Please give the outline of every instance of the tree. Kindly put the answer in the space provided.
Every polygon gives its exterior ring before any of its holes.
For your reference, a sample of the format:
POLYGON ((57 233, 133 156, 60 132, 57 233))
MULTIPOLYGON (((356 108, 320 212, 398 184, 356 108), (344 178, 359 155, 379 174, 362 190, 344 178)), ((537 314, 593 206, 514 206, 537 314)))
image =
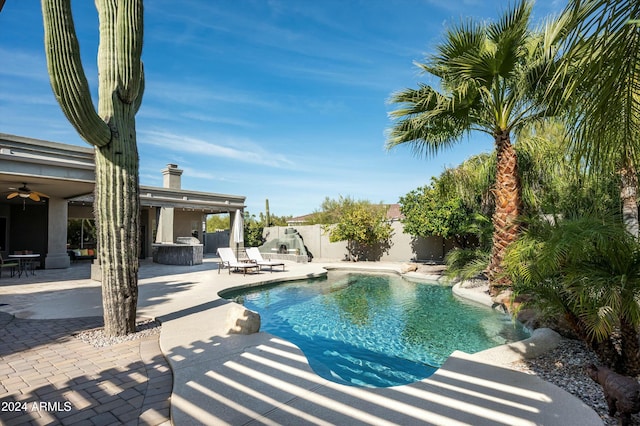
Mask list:
MULTIPOLYGON (((557 222, 564 218, 595 213, 603 214, 618 208, 619 198, 616 193, 616 186, 612 175, 589 174, 583 162, 577 163, 571 159, 566 125, 559 120, 547 120, 521 129, 515 149, 518 159, 520 180, 522 184, 523 211, 522 220, 528 223, 549 220, 557 222)), ((448 253, 445 259, 447 265, 446 276, 457 279, 467 279, 482 275, 488 264, 492 226, 488 219, 493 209, 493 203, 486 194, 493 181, 490 177, 495 169, 495 158, 488 155, 473 156, 456 168, 447 168, 434 182, 441 199, 436 205, 441 204, 452 195, 463 199, 469 212, 463 231, 477 236, 479 245, 468 249, 456 248, 448 253)))
POLYGON ((570 111, 567 122, 572 124, 573 150, 577 158, 585 160, 594 172, 618 174, 620 195, 624 220, 629 232, 638 238, 639 230, 637 189, 638 185, 637 169, 640 159, 640 27, 631 20, 640 16, 640 2, 628 0, 571 0, 564 13, 571 22, 571 30, 565 39, 566 51, 563 57, 563 66, 559 68, 551 89, 561 88, 549 93, 548 101, 570 111))
POLYGON ((619 199, 613 173, 604 174, 590 173, 590 169, 584 161, 577 161, 573 158, 572 141, 568 127, 562 120, 549 120, 524 128, 520 135, 516 147, 523 190, 524 214, 530 218, 545 216, 552 217, 556 221, 566 217, 577 217, 597 212, 602 214, 610 212, 619 207, 619 199))
MULTIPOLYGON (((468 246, 466 239, 466 230, 471 212, 466 209, 460 197, 454 194, 442 199, 434 188, 434 182, 431 186, 424 186, 410 192, 399 198, 400 210, 403 216, 402 222, 404 226, 404 231, 410 235, 422 237, 437 236, 447 239, 453 239, 460 248, 468 246)), ((432 179, 437 182, 436 178, 432 179)))
POLYGON ((217 214, 215 215, 211 215, 207 218, 206 225, 206 232, 211 233, 215 232, 219 230, 227 230, 231 229, 230 218, 229 214, 223 214, 221 215, 217 214))
POLYGON ((437 53, 418 65, 426 73, 438 79, 441 90, 425 84, 419 84, 418 89, 406 89, 393 95, 390 102, 402 105, 390 115, 396 120, 390 131, 386 145, 388 149, 404 144, 411 144, 415 152, 433 155, 461 140, 465 134, 475 131, 486 133, 494 138, 496 150, 496 177, 493 192, 495 203, 493 218, 494 229, 491 262, 488 269, 491 294, 495 295, 500 287, 509 286, 511 281, 502 273, 502 261, 506 248, 517 239, 520 229, 518 218, 522 211, 521 183, 519 179, 517 156, 511 141, 511 132, 517 132, 528 123, 541 119, 548 113, 546 107, 536 101, 540 92, 537 85, 544 83, 546 75, 552 68, 549 63, 555 60, 554 44, 558 37, 560 24, 547 26, 544 33, 533 32, 529 28, 532 3, 521 1, 496 23, 463 23, 447 32, 444 42, 437 47, 437 53))
POLYGON ((354 261, 364 258, 371 260, 379 258, 384 250, 388 249, 390 239, 393 233, 392 228, 386 217, 387 208, 383 204, 374 205, 365 201, 361 201, 348 204, 341 209, 341 215, 338 223, 328 229, 330 242, 347 241, 347 248, 350 259, 354 261))
POLYGON ((542 313, 553 318, 562 316, 577 335, 591 347, 602 361, 620 373, 636 376, 640 373, 640 350, 638 329, 640 323, 640 265, 640 244, 625 228, 622 220, 610 215, 593 214, 568 219, 554 223, 543 220, 531 225, 518 241, 510 247, 505 258, 506 271, 512 277, 516 294, 523 295, 525 304, 536 307, 542 313))
POLYGON ((263 232, 264 229, 263 224, 264 223, 262 218, 258 220, 255 215, 251 215, 248 211, 245 211, 244 216, 244 247, 256 247, 261 245, 264 243, 263 232))
POLYGON ((95 200, 94 205, 99 250, 98 257, 102 273, 102 293, 104 313, 104 333, 110 336, 123 335, 134 331, 138 296, 139 210, 139 161, 136 140, 135 116, 140 106, 144 89, 143 69, 141 59, 143 32, 143 0, 96 0, 100 24, 100 42, 98 50, 99 98, 96 113, 80 58, 80 50, 75 31, 69 0, 42 0, 47 66, 53 92, 65 115, 83 139, 95 148, 95 200))
POLYGON ((495 155, 487 153, 484 153, 472 156, 458 166, 453 168, 449 167, 444 170, 435 182, 434 188, 441 198, 448 198, 453 194, 460 199, 467 210, 490 217, 495 209, 494 199, 491 195, 493 187, 495 183, 496 167, 496 162, 495 155))
POLYGON ((294 217, 290 215, 280 216, 269 213, 268 217, 268 222, 267 221, 267 215, 261 212, 259 215, 260 221, 266 225, 268 223, 268 226, 287 226, 288 220, 294 217))
POLYGON ((308 224, 324 224, 322 225, 334 224, 338 222, 346 209, 356 204, 356 201, 352 198, 348 196, 344 198, 341 194, 338 199, 332 199, 326 196, 323 201, 319 210, 317 210, 312 213, 307 221, 308 224))

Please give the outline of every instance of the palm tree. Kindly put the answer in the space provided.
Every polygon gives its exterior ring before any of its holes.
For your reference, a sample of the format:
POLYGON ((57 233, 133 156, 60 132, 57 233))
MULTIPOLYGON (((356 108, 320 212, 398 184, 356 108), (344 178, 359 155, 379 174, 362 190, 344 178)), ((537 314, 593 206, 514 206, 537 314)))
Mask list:
POLYGON ((536 32, 529 29, 532 3, 524 0, 506 12, 498 22, 490 23, 468 21, 451 29, 446 33, 444 42, 437 46, 437 54, 428 57, 425 63, 416 64, 426 73, 438 79, 440 89, 421 83, 417 89, 406 89, 392 95, 391 102, 402 106, 390 114, 395 122, 389 133, 386 145, 389 149, 408 142, 418 154, 434 155, 460 141, 464 135, 474 131, 485 132, 494 138, 496 153, 496 177, 493 193, 495 200, 495 210, 492 218, 494 229, 491 259, 487 272, 491 287, 491 294, 496 295, 502 287, 510 287, 510 279, 503 274, 502 261, 506 248, 517 239, 520 229, 518 218, 522 211, 522 198, 516 153, 511 140, 512 131, 515 135, 525 125, 546 116, 547 108, 535 101, 544 75, 552 69, 549 65, 555 54, 554 46, 562 28, 561 21, 547 25, 544 31, 536 32))
POLYGON ((524 296, 525 303, 533 306, 551 318, 563 317, 579 338, 585 341, 596 353, 601 361, 621 373, 635 376, 640 374, 640 351, 638 327, 640 323, 640 304, 636 303, 640 296, 640 243, 626 231, 621 219, 608 215, 595 214, 571 218, 555 223, 540 221, 530 226, 519 240, 509 248, 504 261, 506 270, 512 277, 516 293, 524 296))
POLYGON ((573 151, 595 171, 610 173, 614 172, 619 175, 623 217, 628 231, 638 238, 639 230, 637 188, 638 184, 637 169, 640 158, 640 26, 633 24, 640 16, 640 3, 636 0, 571 0, 565 12, 572 28, 566 39, 566 49, 563 66, 559 67, 555 86, 563 87, 558 97, 550 97, 552 103, 560 102, 561 107, 572 106, 568 122, 573 124, 573 151))

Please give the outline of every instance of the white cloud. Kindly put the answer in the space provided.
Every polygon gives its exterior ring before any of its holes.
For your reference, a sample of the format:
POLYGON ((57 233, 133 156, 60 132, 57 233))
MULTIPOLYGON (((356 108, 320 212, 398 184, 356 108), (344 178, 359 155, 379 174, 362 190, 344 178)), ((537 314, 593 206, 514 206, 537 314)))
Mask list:
POLYGON ((48 76, 45 56, 43 51, 37 52, 15 49, 4 48, 0 47, 0 58, 11 58, 11 60, 3 60, 0 70, 0 76, 11 77, 16 77, 22 79, 27 79, 48 82, 48 76))
POLYGON ((4 102, 8 102, 16 104, 29 105, 38 105, 57 106, 58 104, 52 94, 50 93, 38 95, 30 95, 23 93, 14 93, 0 92, 0 100, 4 102))
POLYGON ((205 106, 211 104, 217 105, 224 103, 246 105, 254 107, 270 109, 279 107, 278 103, 268 100, 264 100, 248 92, 238 90, 234 91, 218 87, 213 87, 210 83, 203 81, 198 83, 169 81, 160 81, 156 80, 152 83, 149 83, 145 91, 147 96, 163 103, 178 103, 192 107, 197 106, 205 106))
POLYGON ((231 125, 239 127, 255 127, 255 123, 249 121, 217 116, 209 115, 202 113, 186 112, 181 114, 182 117, 195 120, 209 123, 224 124, 231 125))
POLYGON ((194 154, 200 156, 205 156, 223 158, 229 159, 244 163, 249 163, 277 168, 291 168, 294 164, 285 156, 281 154, 265 150, 256 144, 250 141, 235 139, 225 144, 225 145, 214 143, 198 138, 175 134, 169 132, 157 131, 152 130, 139 132, 138 143, 146 145, 152 145, 167 150, 180 152, 182 154, 194 154))

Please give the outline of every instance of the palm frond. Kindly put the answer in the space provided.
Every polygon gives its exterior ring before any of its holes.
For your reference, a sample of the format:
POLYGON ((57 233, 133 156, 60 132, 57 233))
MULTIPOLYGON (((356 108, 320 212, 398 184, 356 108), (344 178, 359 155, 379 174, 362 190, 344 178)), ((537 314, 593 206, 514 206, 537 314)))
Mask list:
POLYGON ((518 293, 531 295, 539 305, 558 304, 548 308, 557 311, 563 308, 581 321, 580 328, 587 338, 597 342, 607 339, 623 319, 634 326, 640 325, 640 268, 640 245, 625 229, 621 219, 614 215, 594 215, 561 221, 555 224, 542 222, 528 228, 524 235, 509 249, 505 258, 506 270, 513 278, 518 293), (555 299, 551 290, 557 292, 555 299))
POLYGON ((523 55, 523 47, 526 46, 526 40, 529 36, 529 22, 532 10, 533 4, 525 0, 521 0, 517 5, 503 14, 500 20, 495 23, 489 25, 487 29, 488 38, 496 45, 494 58, 496 69, 496 74, 504 78, 508 78, 512 74, 515 67, 523 55))
POLYGON ((574 29, 567 37, 567 45, 564 65, 557 70, 556 82, 565 82, 563 100, 571 105, 570 97, 579 97, 579 104, 571 117, 576 124, 574 128, 576 152, 590 164, 600 168, 618 163, 622 153, 638 165, 640 154, 637 147, 640 136, 640 42, 640 28, 629 21, 640 16, 640 2, 605 0, 577 1, 573 0, 565 13, 573 19, 574 29))
POLYGON ((473 279, 483 275, 489 263, 490 257, 490 253, 485 250, 475 248, 471 249, 462 249, 458 248, 448 252, 444 259, 447 266, 445 275, 448 279, 467 280, 473 279))

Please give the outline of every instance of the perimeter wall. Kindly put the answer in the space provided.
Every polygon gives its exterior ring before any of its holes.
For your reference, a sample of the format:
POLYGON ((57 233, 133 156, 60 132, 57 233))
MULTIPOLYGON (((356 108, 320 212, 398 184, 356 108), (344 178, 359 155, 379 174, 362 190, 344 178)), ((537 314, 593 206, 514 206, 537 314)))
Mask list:
MULTIPOLYGON (((369 259, 372 260, 402 262, 414 261, 437 262, 442 261, 446 252, 452 248, 452 244, 440 237, 416 238, 403 232, 403 225, 398 221, 392 221, 393 233, 388 251, 383 253, 379 259, 369 259)), ((264 227, 263 235, 266 241, 282 237, 287 228, 293 228, 298 231, 303 240, 308 252, 316 259, 333 260, 344 260, 347 254, 346 241, 331 243, 329 239, 328 233, 324 232, 322 225, 301 225, 289 227, 264 227)))

